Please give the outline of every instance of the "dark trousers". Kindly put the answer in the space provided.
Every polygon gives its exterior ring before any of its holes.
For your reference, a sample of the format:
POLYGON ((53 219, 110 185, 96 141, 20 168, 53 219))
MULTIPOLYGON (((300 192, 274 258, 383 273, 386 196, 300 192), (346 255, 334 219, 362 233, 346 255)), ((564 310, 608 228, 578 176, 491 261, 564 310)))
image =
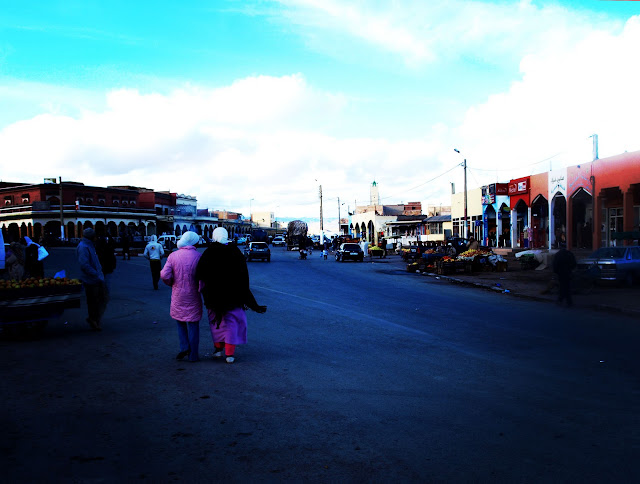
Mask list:
POLYGON ((562 303, 565 298, 568 305, 572 305, 571 289, 570 287, 571 275, 558 275, 558 286, 559 290, 558 297, 558 302, 562 303))
POLYGON ((161 265, 161 261, 159 260, 151 259, 150 262, 150 266, 152 277, 154 289, 158 289, 158 284, 160 279, 161 265))
POLYGON ((85 292, 87 301, 88 315, 89 319, 100 325, 101 320, 106 308, 106 289, 104 283, 98 283, 96 284, 84 284, 85 292))

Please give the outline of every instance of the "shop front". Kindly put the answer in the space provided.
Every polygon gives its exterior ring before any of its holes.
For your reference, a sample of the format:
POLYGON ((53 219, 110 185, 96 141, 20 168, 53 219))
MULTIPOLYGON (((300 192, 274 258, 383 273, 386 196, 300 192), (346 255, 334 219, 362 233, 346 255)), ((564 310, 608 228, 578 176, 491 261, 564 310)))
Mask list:
POLYGON ((531 215, 530 200, 530 176, 516 179, 510 181, 508 187, 508 192, 510 200, 511 220, 511 232, 510 236, 511 242, 511 247, 529 248, 529 240, 532 236, 532 232, 530 226, 531 215))
POLYGON ((501 211, 504 207, 509 205, 508 184, 504 183, 497 183, 482 187, 483 223, 483 245, 491 247, 495 247, 504 245, 503 228, 503 217, 501 211))
POLYGON ((567 239, 567 168, 555 170, 549 172, 549 195, 550 199, 549 222, 549 247, 556 249, 566 245, 567 239))

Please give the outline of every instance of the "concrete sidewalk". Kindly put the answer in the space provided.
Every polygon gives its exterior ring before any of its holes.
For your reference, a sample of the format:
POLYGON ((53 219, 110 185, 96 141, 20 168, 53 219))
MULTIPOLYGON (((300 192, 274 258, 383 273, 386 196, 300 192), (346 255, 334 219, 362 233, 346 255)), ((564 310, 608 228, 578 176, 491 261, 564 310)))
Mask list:
MULTIPOLYGON (((491 272, 461 273, 449 275, 439 275, 430 272, 418 273, 419 276, 425 276, 437 278, 451 282, 509 294, 514 297, 523 297, 551 303, 555 303, 558 297, 557 288, 553 286, 553 272, 549 267, 541 270, 531 269, 525 270, 521 269, 520 264, 510 261, 507 272, 491 272)), ((573 295, 574 306, 591 309, 624 314, 640 319, 640 284, 637 283, 630 287, 613 284, 602 284, 596 285, 588 290, 574 288, 573 295)), ((400 256, 391 255, 386 258, 406 270, 407 262, 403 261, 400 256)))

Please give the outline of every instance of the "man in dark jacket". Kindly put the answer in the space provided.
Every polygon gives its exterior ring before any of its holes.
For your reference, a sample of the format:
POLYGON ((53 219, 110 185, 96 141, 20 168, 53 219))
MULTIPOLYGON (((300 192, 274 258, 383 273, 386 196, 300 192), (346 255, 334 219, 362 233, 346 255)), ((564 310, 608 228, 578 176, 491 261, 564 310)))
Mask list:
POLYGON ((571 274, 576 265, 576 260, 574 254, 563 246, 561 248, 555 255, 553 259, 553 270, 558 276, 559 291, 558 304, 561 304, 566 298, 568 306, 572 306, 571 287, 570 289, 571 274))
POLYGON ((82 280, 85 290, 87 300, 88 316, 87 321, 91 328, 97 331, 101 330, 101 322, 102 316, 106 308, 106 294, 104 276, 98 256, 96 252, 94 242, 96 237, 95 232, 92 228, 88 228, 83 231, 83 238, 77 246, 76 252, 81 271, 80 279, 82 280))
POLYGON ((116 267, 115 243, 112 237, 108 234, 97 237, 95 244, 96 252, 101 265, 105 280, 105 288, 108 296, 110 292, 110 283, 112 275, 116 267))

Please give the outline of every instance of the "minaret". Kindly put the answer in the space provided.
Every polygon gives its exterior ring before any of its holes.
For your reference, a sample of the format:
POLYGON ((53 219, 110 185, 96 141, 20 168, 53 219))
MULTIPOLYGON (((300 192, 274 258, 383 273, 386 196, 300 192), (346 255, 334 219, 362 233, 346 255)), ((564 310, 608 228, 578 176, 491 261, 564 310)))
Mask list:
POLYGON ((375 206, 379 205, 379 194, 377 184, 374 180, 373 182, 370 189, 370 205, 374 205, 375 206))

